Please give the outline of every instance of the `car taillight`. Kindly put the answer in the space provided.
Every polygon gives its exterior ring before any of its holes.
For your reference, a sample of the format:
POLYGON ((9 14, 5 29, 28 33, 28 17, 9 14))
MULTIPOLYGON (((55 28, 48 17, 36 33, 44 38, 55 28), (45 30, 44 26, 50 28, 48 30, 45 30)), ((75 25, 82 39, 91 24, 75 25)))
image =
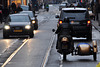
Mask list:
POLYGON ((59 24, 62 24, 62 21, 59 21, 59 24))
POLYGON ((87 21, 87 26, 89 26, 91 22, 89 21, 87 21))
POLYGON ((0 10, 1 15, 2 13, 2 11, 0 10))
POLYGON ((90 21, 87 21, 88 24, 90 24, 90 21))
POLYGON ((81 4, 83 1, 84 0, 81 0, 81 4))

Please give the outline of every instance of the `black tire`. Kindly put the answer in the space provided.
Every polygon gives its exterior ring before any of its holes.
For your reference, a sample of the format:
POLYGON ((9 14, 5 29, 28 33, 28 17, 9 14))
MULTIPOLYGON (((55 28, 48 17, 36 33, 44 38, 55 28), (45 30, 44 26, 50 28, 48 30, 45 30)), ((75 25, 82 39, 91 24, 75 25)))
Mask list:
POLYGON ((38 28, 38 26, 36 26, 35 29, 36 31, 38 28))
POLYGON ((3 38, 6 39, 4 38, 9 38, 9 35, 5 34, 3 34, 3 38))
POLYGON ((32 31, 29 36, 31 37, 29 38, 33 38, 34 36, 34 35, 33 31, 32 31))
POLYGON ((88 41, 92 41, 92 33, 90 33, 89 35, 88 33, 87 39, 88 41))
POLYGON ((64 52, 63 57, 64 62, 66 59, 66 54, 64 52))
POLYGON ((93 58, 95 62, 97 58, 97 53, 95 53, 97 52, 93 53, 93 58))

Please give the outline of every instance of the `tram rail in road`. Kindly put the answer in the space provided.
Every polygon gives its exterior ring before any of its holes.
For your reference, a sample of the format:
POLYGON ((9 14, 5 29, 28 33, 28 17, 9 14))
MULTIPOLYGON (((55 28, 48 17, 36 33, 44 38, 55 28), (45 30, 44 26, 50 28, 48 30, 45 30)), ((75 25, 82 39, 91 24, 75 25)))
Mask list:
MULTIPOLYGON (((18 47, 7 59, 2 65, 1 67, 5 67, 13 58, 19 51, 24 45, 28 42, 29 38, 28 39, 24 39, 22 42, 24 43, 20 44, 22 45, 18 47)), ((49 45, 48 49, 43 60, 43 62, 41 66, 41 67, 45 67, 47 63, 50 53, 52 47, 55 37, 55 36, 54 34, 51 38, 50 43, 49 42, 50 46, 49 45)))
POLYGON ((51 49, 53 45, 53 43, 55 39, 55 34, 51 37, 50 44, 50 45, 46 53, 42 64, 41 67, 46 67, 46 63, 47 64, 50 53, 51 49))
POLYGON ((23 42, 23 44, 14 51, 9 57, 3 64, 1 67, 5 67, 11 60, 18 52, 28 41, 28 39, 24 39, 23 42))

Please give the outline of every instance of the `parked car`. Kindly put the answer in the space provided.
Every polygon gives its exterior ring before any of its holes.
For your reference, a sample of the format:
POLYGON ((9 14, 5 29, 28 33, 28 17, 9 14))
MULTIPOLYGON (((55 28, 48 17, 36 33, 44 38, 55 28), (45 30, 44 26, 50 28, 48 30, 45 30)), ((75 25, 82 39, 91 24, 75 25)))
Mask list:
POLYGON ((28 14, 11 14, 13 15, 9 15, 6 20, 3 30, 3 38, 7 38, 12 35, 16 35, 14 36, 21 35, 29 35, 31 39, 32 37, 33 39, 34 33, 33 26, 31 22, 31 20, 28 14))
POLYGON ((28 14, 31 18, 31 20, 35 30, 39 29, 38 28, 38 20, 36 15, 31 11, 23 11, 19 13, 24 14, 28 14))
POLYGON ((60 3, 59 10, 59 11, 63 9, 62 8, 66 7, 66 3, 62 3, 61 5, 60 3))
POLYGON ((92 40, 92 23, 90 19, 90 16, 87 9, 85 8, 76 8, 78 7, 74 8, 76 7, 73 7, 69 8, 63 8, 60 14, 60 16, 58 15, 56 15, 56 18, 59 18, 58 27, 59 25, 59 24, 63 23, 64 18, 67 17, 71 18, 70 21, 70 22, 72 26, 74 31, 73 32, 72 36, 75 37, 87 37, 87 40, 92 40))
POLYGON ((64 8, 70 5, 68 2, 62 2, 59 7, 59 11, 63 10, 61 9, 64 8))
POLYGON ((23 10, 24 11, 28 11, 29 10, 29 6, 23 5, 21 5, 21 7, 23 10))

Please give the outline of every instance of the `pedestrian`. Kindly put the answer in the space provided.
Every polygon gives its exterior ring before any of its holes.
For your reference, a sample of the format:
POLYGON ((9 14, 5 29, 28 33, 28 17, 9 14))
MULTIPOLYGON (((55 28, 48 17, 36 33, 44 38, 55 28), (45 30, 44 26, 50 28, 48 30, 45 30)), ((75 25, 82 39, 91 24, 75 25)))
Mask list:
POLYGON ((5 6, 3 10, 3 19, 6 20, 6 19, 9 14, 9 9, 5 6))
POLYGON ((16 4, 13 2, 11 5, 13 11, 15 14, 16 8, 16 4))
POLYGON ((0 23, 2 23, 2 16, 3 12, 2 14, 3 7, 0 3, 0 23))
POLYGON ((17 13, 22 12, 20 11, 24 11, 23 10, 19 4, 16 10, 17 13))
POLYGON ((13 14, 14 13, 12 9, 11 5, 9 5, 9 14, 13 14))
POLYGON ((29 8, 29 11, 32 11, 32 2, 31 0, 28 4, 29 8))
POLYGON ((91 4, 91 8, 92 12, 93 12, 94 0, 92 0, 91 4))

